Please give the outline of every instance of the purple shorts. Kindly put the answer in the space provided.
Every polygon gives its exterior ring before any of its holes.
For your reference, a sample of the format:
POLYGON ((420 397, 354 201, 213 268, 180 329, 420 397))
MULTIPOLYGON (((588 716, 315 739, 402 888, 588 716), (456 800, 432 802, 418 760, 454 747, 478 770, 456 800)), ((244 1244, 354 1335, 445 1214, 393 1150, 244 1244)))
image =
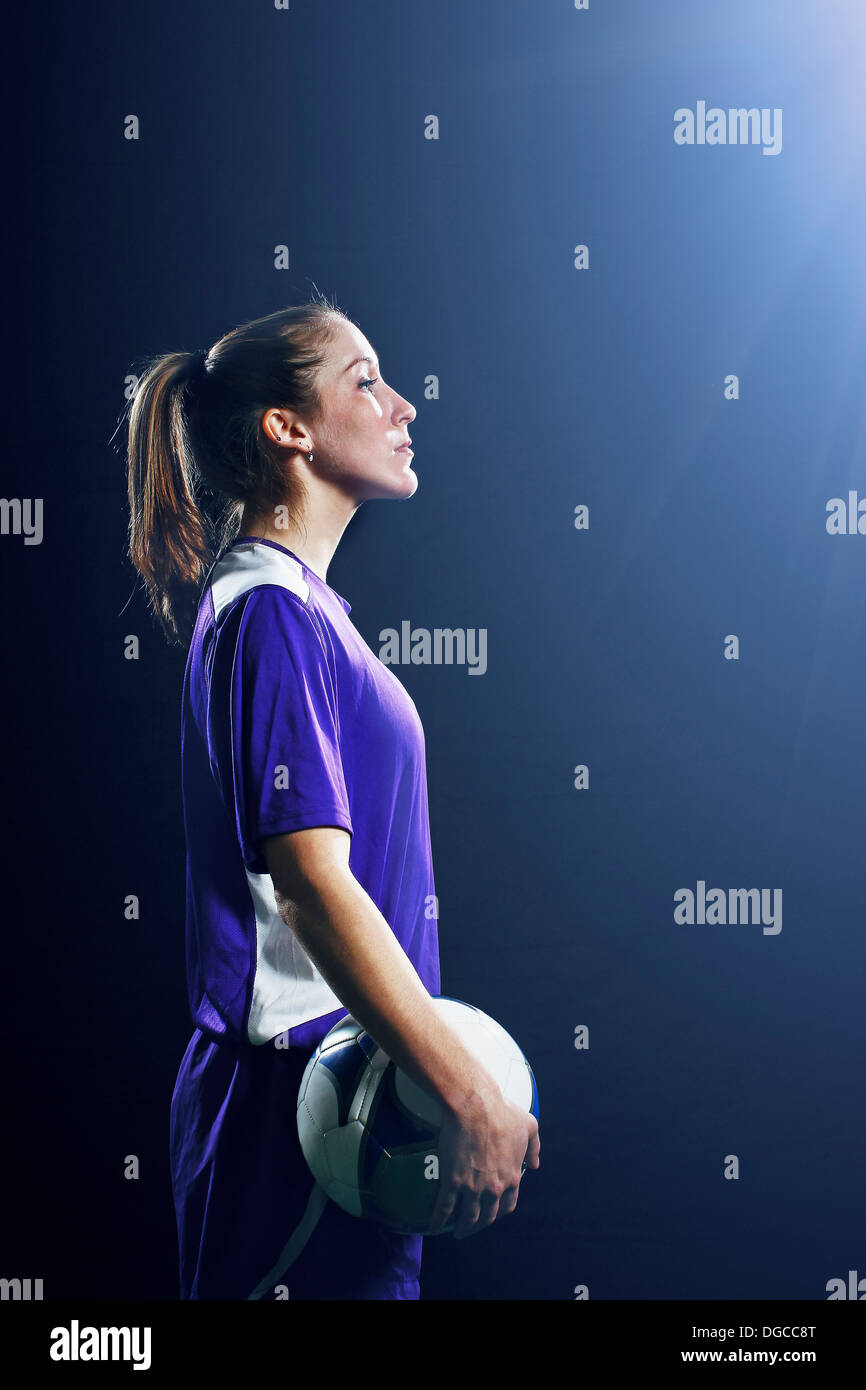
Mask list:
MULTIPOLYGON (((170 1129, 171 1172, 178 1231, 181 1299, 379 1299, 418 1300, 423 1237, 398 1235, 372 1221, 353 1217, 323 1196, 309 1171, 299 1144, 296 1123, 297 1096, 302 1076, 316 1041, 283 1049, 213 1041, 196 1028, 180 1064, 171 1104, 170 1129)), ((321 1037, 340 1015, 317 1025, 321 1037)))

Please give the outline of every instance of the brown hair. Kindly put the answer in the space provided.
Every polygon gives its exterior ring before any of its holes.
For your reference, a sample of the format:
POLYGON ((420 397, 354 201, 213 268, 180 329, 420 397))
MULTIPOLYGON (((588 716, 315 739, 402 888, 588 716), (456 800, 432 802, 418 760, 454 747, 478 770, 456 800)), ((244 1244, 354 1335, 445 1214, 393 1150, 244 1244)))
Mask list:
POLYGON ((151 606, 170 644, 186 644, 191 637, 203 583, 216 557, 237 533, 245 503, 257 509, 285 505, 290 520, 297 522, 305 490, 280 447, 266 436, 261 421, 268 408, 283 407, 314 417, 321 407, 316 381, 327 345, 344 313, 317 292, 308 303, 288 307, 234 328, 211 348, 200 370, 191 372, 203 355, 173 352, 150 359, 141 374, 128 410, 129 557, 146 584, 151 606))

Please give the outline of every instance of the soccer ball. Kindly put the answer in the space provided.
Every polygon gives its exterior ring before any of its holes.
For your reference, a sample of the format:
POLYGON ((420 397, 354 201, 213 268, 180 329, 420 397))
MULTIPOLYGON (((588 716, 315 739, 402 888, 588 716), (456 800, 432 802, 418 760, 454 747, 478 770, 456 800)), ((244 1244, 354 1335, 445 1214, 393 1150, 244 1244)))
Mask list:
MULTIPOLYGON (((297 1123, 301 1147, 314 1178, 334 1202, 356 1217, 377 1220, 393 1231, 429 1235, 429 1224, 438 1189, 438 1133, 445 1113, 437 1100, 400 1070, 355 1019, 348 1015, 338 1022, 318 1044, 306 1067, 298 1093, 297 1123)), ((497 1081, 504 1095, 538 1118, 539 1112, 536 1083, 528 1061, 506 1030, 478 1008, 448 996, 431 996, 435 1007, 497 1081)), ((453 1229, 453 1220, 442 1233, 453 1229)))

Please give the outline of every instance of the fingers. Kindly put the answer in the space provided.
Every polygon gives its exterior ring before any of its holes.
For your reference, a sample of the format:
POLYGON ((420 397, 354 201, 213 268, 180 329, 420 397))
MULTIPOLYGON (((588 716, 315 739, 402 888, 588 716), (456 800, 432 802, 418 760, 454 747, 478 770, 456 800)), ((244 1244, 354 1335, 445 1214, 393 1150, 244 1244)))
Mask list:
POLYGON ((503 1215, 512 1213, 516 1207, 518 1199, 518 1186, 514 1186, 506 1190, 500 1199, 498 1212, 499 1218, 503 1215))
POLYGON ((462 1200, 458 1217, 453 1234, 456 1239, 461 1239, 474 1234, 492 1223, 496 1218, 501 1198, 491 1193, 484 1193, 480 1195, 465 1191, 462 1200))
POLYGON ((540 1167, 540 1139, 537 1125, 534 1132, 531 1136, 527 1148, 525 1161, 530 1168, 537 1169, 540 1167))
POLYGON ((440 1180, 438 1194, 431 1215, 429 1234, 438 1234, 445 1225, 447 1225, 454 1211, 459 1193, 458 1189, 454 1187, 449 1187, 440 1180))
MULTIPOLYGON (((519 1193, 519 1184, 506 1189, 498 1199, 492 1192, 479 1195, 464 1190, 459 1206, 459 1212, 452 1232, 455 1238, 462 1239, 478 1232, 494 1222, 497 1218, 511 1213, 516 1209, 519 1193)), ((431 1215, 429 1234, 437 1234, 453 1217, 458 1206, 459 1190, 441 1191, 431 1215)))

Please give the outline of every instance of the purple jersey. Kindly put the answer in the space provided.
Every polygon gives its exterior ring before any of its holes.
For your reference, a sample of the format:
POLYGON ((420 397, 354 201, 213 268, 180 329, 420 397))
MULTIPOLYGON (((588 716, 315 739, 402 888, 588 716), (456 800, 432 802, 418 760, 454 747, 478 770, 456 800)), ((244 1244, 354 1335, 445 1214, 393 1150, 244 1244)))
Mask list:
POLYGON ((402 685, 367 645, 349 618, 350 605, 286 548, 274 542, 243 536, 218 559, 205 586, 187 660, 182 708, 182 779, 187 850, 187 979, 195 1030, 181 1062, 172 1097, 170 1129, 171 1172, 178 1231, 181 1299, 200 1299, 296 1298, 417 1299, 423 1237, 400 1235, 350 1215, 323 1197, 302 1156, 295 1119, 299 1082, 312 1049, 346 1010, 279 915, 262 851, 262 838, 307 827, 338 825, 351 833, 349 867, 382 913, 431 995, 440 990, 437 928, 428 813, 423 729, 414 703, 402 685))
POLYGON ((303 1026, 326 1018, 329 1027, 347 1011, 280 916, 262 850, 263 837, 308 827, 337 826, 351 832, 349 868, 380 910, 430 993, 440 992, 438 942, 427 796, 424 733, 415 704, 401 683, 369 647, 349 618, 351 605, 286 548, 269 540, 241 537, 216 562, 203 595, 187 661, 182 708, 182 780, 187 851, 187 975, 193 1022, 212 1038, 263 1044, 281 1034, 289 1044, 313 1045, 327 1028, 303 1026))

